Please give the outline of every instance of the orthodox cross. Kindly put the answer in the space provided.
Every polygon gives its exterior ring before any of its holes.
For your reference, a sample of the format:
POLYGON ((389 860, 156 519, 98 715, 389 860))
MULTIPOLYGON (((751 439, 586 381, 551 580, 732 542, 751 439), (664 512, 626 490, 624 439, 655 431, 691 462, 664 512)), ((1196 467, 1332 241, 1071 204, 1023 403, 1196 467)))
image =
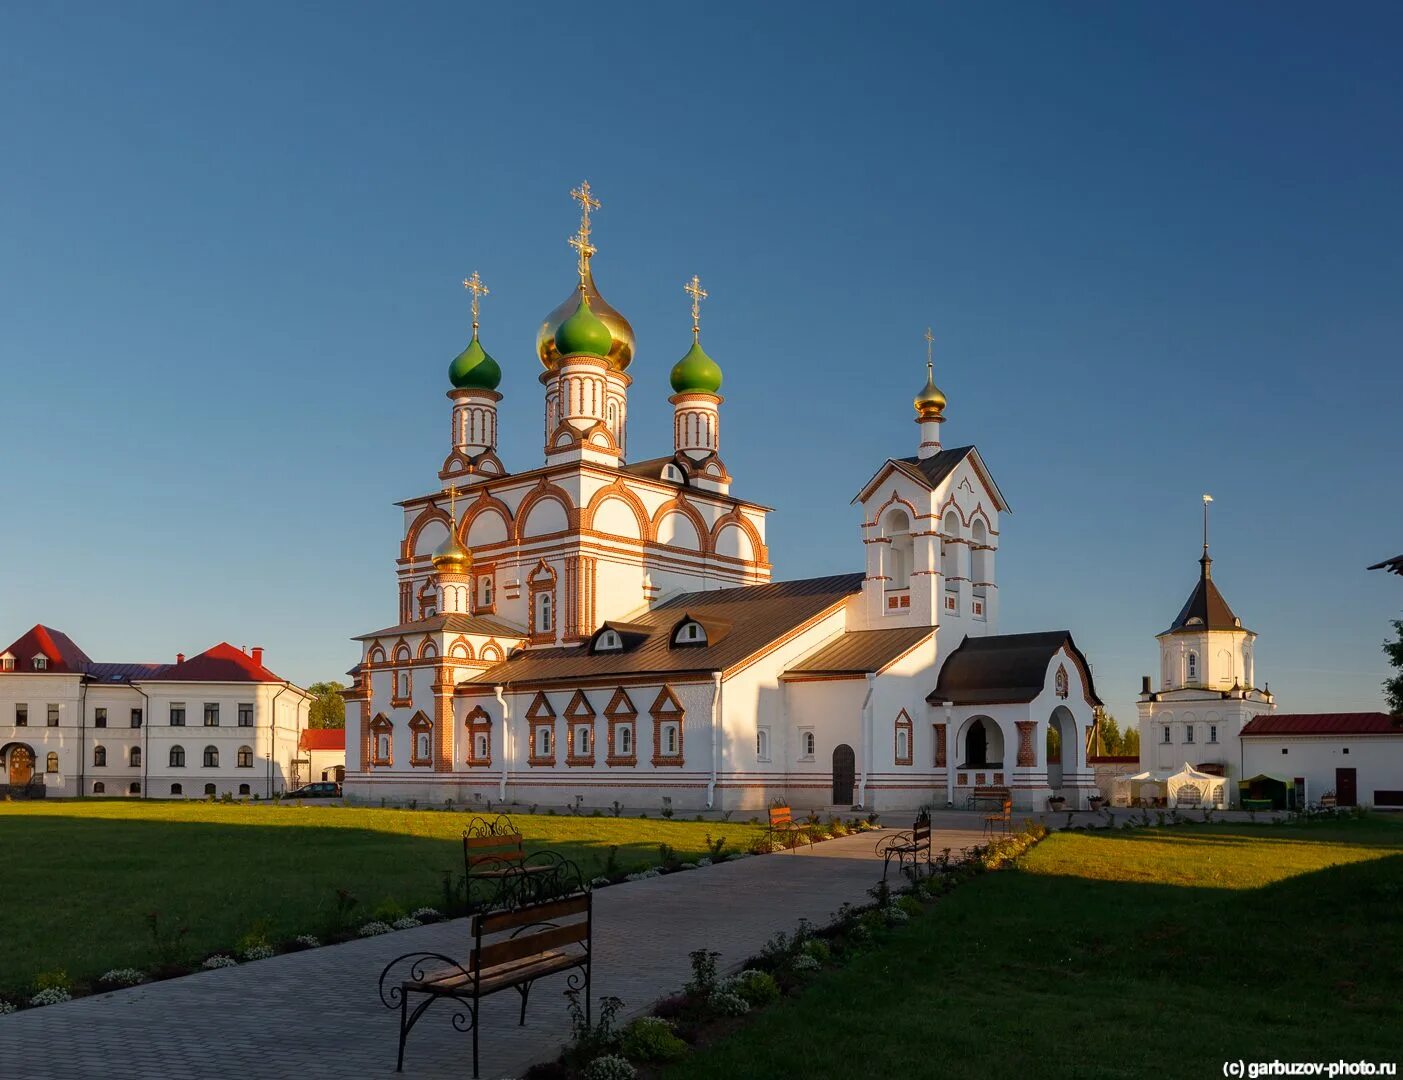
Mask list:
POLYGON ((588 273, 589 260, 597 250, 590 242, 591 229, 590 218, 591 211, 601 208, 600 202, 593 197, 588 180, 581 182, 580 188, 571 189, 571 197, 581 204, 581 221, 577 233, 569 239, 569 244, 578 254, 578 271, 581 281, 581 290, 585 288, 585 280, 588 273))
POLYGON ((462 281, 463 287, 473 294, 471 303, 472 317, 472 327, 474 332, 478 331, 480 298, 490 292, 482 281, 478 273, 475 269, 471 276, 462 281))
POLYGON ((928 378, 933 380, 933 346, 934 336, 931 328, 928 326, 923 337, 927 344, 927 356, 928 378))
POLYGON ((692 299, 691 309, 693 324, 694 341, 699 340, 699 326, 700 304, 702 300, 707 298, 709 294, 701 288, 699 276, 694 274, 691 280, 684 285, 684 291, 690 295, 692 299))

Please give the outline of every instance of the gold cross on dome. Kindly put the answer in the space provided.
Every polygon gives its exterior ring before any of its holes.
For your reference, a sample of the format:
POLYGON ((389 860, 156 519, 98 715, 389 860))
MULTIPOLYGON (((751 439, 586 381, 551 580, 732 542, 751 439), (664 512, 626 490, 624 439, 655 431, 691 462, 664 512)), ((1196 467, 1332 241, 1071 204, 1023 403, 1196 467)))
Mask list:
POLYGON ((474 270, 471 276, 462 280, 463 287, 473 294, 471 306, 472 312, 472 325, 475 332, 478 328, 480 297, 489 294, 489 290, 481 279, 478 271, 474 270))
POLYGON ((707 298, 709 294, 701 288, 699 276, 694 274, 691 280, 684 284, 684 291, 690 295, 692 299, 691 307, 693 326, 694 340, 699 339, 699 324, 700 304, 702 300, 707 298))
POLYGON ((455 530, 457 521, 456 514, 456 496, 459 488, 454 483, 448 490, 450 497, 450 514, 455 530))
POLYGON ((601 208, 601 203, 593 197, 589 183, 586 179, 581 184, 579 188, 571 189, 570 196, 581 204, 581 233, 587 238, 590 232, 590 211, 601 208))
POLYGON ((927 356, 928 376, 933 377, 933 346, 934 336, 931 328, 928 326, 923 336, 927 344, 927 356))

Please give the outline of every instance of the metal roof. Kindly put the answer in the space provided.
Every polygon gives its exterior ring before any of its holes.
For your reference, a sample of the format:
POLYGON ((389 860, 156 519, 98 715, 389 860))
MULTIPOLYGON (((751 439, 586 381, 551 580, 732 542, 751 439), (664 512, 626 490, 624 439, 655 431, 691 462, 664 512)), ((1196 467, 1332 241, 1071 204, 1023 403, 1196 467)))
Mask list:
POLYGON ((925 699, 932 704, 952 701, 958 704, 1000 704, 1029 702, 1042 693, 1046 686, 1047 668, 1054 655, 1065 646, 1081 667, 1092 704, 1102 704, 1096 693, 1088 664, 1066 630, 1037 633, 967 637, 942 665, 937 687, 925 699))
POLYGON ((877 630, 846 632, 787 669, 782 676, 851 674, 861 675, 880 671, 934 634, 934 628, 917 626, 877 630))
POLYGON ((1381 712, 1354 713, 1280 714, 1255 716, 1243 728, 1240 734, 1244 737, 1254 736, 1307 735, 1403 735, 1403 717, 1394 717, 1381 712))

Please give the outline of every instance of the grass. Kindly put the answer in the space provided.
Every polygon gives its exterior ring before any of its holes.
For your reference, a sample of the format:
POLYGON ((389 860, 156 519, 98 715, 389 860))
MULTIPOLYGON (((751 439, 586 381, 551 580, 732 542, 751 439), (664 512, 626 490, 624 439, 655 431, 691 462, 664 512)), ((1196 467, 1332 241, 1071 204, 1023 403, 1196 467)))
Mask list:
POLYGON ((1181 826, 1167 830, 1056 833, 1034 849, 1013 869, 974 878, 845 967, 825 972, 803 993, 766 1010, 738 1032, 663 1073, 670 1080, 782 1077, 988 1076, 1125 1078, 1161 1074, 1220 1077, 1224 1061, 1398 1060, 1398 987, 1403 981, 1403 822, 1372 817, 1364 820, 1279 826, 1181 826))
MULTIPOLYGON (((343 807, 172 802, 75 802, 0 803, 0 845, 7 863, 0 887, 0 922, 7 943, 0 966, 0 993, 28 994, 38 973, 63 970, 75 981, 93 980, 114 967, 151 968, 157 957, 145 917, 156 911, 164 927, 189 927, 182 941, 183 960, 196 963, 262 924, 274 943, 304 933, 321 934, 335 909, 337 889, 346 889, 360 901, 352 913, 357 926, 386 900, 410 910, 422 905, 442 907, 442 869, 462 870, 461 834, 470 814, 343 807)), ((635 818, 510 814, 531 850, 551 848, 578 862, 587 878, 601 872, 611 846, 617 846, 620 869, 634 870, 658 864, 658 844, 671 844, 684 861, 707 855, 705 836, 727 837, 726 853, 747 849, 763 830, 753 825, 635 818)))

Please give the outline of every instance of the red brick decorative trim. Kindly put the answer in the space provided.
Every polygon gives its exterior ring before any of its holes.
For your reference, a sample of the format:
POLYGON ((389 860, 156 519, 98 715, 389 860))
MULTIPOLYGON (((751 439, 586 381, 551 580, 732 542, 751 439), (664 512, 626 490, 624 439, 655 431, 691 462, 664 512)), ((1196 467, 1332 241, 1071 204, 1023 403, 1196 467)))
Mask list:
POLYGON ((529 766, 554 766, 556 761, 555 732, 556 715, 545 692, 538 692, 526 712, 529 730, 530 743, 528 761, 529 766), (541 727, 550 730, 550 745, 548 754, 540 754, 538 731, 541 727))
POLYGON ((466 763, 471 767, 490 767, 492 763, 491 717, 480 705, 473 708, 466 716, 465 723, 468 733, 466 763), (486 740, 485 755, 479 755, 477 747, 479 736, 484 736, 486 740))
POLYGON ((1034 742, 1034 735, 1037 725, 1035 721, 1016 721, 1018 732, 1019 742, 1017 756, 1017 767, 1033 767, 1036 762, 1036 756, 1034 742))
POLYGON ((566 761, 567 766, 592 766, 595 762, 595 742, 594 723, 597 715, 583 690, 576 690, 565 710, 568 741, 566 761), (578 749, 579 729, 588 730, 588 753, 580 753, 578 749))
POLYGON ((914 741, 913 722, 907 711, 903 708, 899 713, 895 722, 894 746, 895 750, 895 765, 913 765, 913 745, 914 741), (905 754, 902 753, 901 736, 905 733, 905 754))
POLYGON ((934 768, 947 768, 947 752, 946 735, 947 725, 943 723, 932 724, 934 736, 934 768))
POLYGON ((621 685, 615 691, 604 711, 607 721, 606 766, 635 766, 637 762, 637 746, 638 734, 636 723, 638 712, 625 689, 621 685), (628 752, 624 753, 621 748, 618 730, 623 725, 629 725, 632 733, 628 752))
POLYGON ((393 766, 393 723, 383 714, 379 714, 368 724, 371 735, 370 748, 372 765, 379 767, 393 766), (379 736, 383 734, 388 736, 386 743, 386 754, 382 757, 379 752, 380 746, 379 736))
POLYGON ((410 758, 410 766, 433 766, 433 744, 432 735, 434 728, 433 721, 421 710, 416 712, 407 725, 411 733, 410 758), (418 750, 418 736, 422 733, 430 733, 429 756, 420 756, 418 750))
POLYGON ((665 684, 660 690, 649 711, 653 721, 653 752, 651 761, 654 766, 682 766, 684 762, 684 728, 685 712, 670 686, 665 684), (676 735, 675 752, 670 752, 664 741, 664 727, 676 724, 676 735))

